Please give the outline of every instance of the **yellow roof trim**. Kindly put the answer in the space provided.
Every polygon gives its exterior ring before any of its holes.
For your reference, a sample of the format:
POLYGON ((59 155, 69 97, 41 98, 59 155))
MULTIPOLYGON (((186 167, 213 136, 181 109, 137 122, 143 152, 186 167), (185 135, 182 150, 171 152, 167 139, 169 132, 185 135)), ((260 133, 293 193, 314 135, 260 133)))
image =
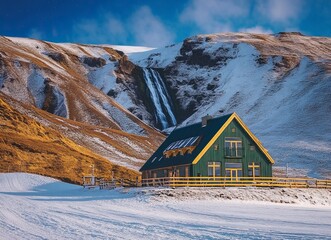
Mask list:
POLYGON ((264 154, 265 154, 268 160, 273 164, 275 163, 275 162, 271 156, 268 152, 266 148, 264 148, 262 144, 258 139, 249 129, 246 125, 236 113, 233 113, 234 116, 235 114, 235 118, 238 122, 244 129, 247 133, 253 140, 264 154))
POLYGON ((212 145, 218 138, 226 128, 232 121, 234 117, 234 114, 232 114, 229 118, 217 132, 204 148, 202 150, 193 161, 192 164, 196 164, 202 157, 212 145))
POLYGON ((269 161, 273 164, 275 163, 273 159, 268 152, 267 149, 264 148, 262 144, 248 128, 236 113, 233 113, 229 118, 217 132, 214 136, 202 150, 194 160, 192 163, 193 164, 199 163, 198 162, 207 151, 214 143, 223 132, 226 128, 232 121, 234 119, 238 120, 237 121, 246 132, 253 140, 257 145, 259 148, 265 155, 269 161))

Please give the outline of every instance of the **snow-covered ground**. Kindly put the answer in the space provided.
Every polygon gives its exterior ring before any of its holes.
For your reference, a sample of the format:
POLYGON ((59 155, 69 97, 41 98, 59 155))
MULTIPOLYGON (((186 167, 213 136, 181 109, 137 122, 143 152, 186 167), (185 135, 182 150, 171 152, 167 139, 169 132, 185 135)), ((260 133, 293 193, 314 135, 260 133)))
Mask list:
POLYGON ((146 188, 142 189, 88 190, 79 186, 63 183, 53 179, 31 174, 19 173, 0 174, 0 239, 151 239, 301 239, 331 239, 331 192, 327 190, 317 190, 311 189, 298 191, 286 189, 276 189, 272 191, 257 189, 242 189, 238 188, 224 189, 156 189, 146 188), (296 195, 301 199, 302 195, 316 200, 315 204, 310 201, 302 201, 298 204, 273 203, 264 201, 258 197, 248 197, 254 194, 263 196, 267 199, 278 199, 282 194, 284 198, 296 195), (244 200, 234 200, 236 195, 244 200))

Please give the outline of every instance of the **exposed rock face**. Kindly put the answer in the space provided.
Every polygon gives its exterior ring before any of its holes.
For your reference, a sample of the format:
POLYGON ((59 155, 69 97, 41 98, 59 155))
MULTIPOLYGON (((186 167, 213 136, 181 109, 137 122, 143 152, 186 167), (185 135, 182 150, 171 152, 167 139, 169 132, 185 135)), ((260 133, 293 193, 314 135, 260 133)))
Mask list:
MULTIPOLYGON (((233 44, 232 46, 226 47, 220 47, 216 49, 212 54, 204 51, 206 49, 198 47, 204 42, 203 40, 201 43, 201 39, 185 39, 180 50, 181 56, 176 57, 177 61, 183 62, 189 65, 196 65, 200 67, 212 67, 226 65, 227 60, 234 58, 237 48, 237 44, 233 44)), ((208 42, 211 40, 207 37, 205 41, 208 42)))
POLYGON ((50 79, 45 79, 45 90, 44 88, 45 96, 45 101, 44 101, 42 109, 48 112, 56 115, 62 117, 66 118, 67 116, 67 110, 65 101, 65 97, 59 88, 53 85, 50 79))
POLYGON ((90 67, 95 67, 99 68, 104 66, 105 64, 106 66, 106 60, 102 59, 104 58, 87 57, 83 57, 82 60, 82 62, 90 67))
POLYGON ((55 52, 46 52, 45 55, 46 55, 52 59, 53 60, 60 63, 65 63, 66 61, 65 55, 61 53, 55 52))

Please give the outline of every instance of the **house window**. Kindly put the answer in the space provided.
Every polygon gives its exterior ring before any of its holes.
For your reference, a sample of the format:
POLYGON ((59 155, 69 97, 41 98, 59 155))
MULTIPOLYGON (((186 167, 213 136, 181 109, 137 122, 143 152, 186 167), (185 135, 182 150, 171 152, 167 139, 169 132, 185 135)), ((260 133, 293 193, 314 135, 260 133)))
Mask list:
POLYGON ((220 145, 216 144, 215 143, 214 148, 215 151, 219 150, 219 146, 220 145))
POLYGON ((216 177, 217 176, 221 176, 221 163, 219 162, 208 162, 208 176, 216 177))
POLYGON ((194 136, 192 137, 180 140, 170 143, 166 149, 164 150, 163 155, 167 158, 174 157, 178 155, 178 154, 183 155, 184 155, 187 153, 191 154, 192 152, 196 147, 198 145, 201 138, 200 136, 194 136))
POLYGON ((235 130, 237 129, 233 128, 231 129, 232 133, 235 133, 237 131, 235 130))
POLYGON ((251 162, 250 164, 249 162, 248 169, 248 176, 251 177, 255 178, 256 177, 260 177, 260 164, 258 163, 251 162))
POLYGON ((179 177, 185 177, 186 175, 186 167, 184 166, 180 166, 179 169, 179 177))
POLYGON ((164 169, 164 177, 167 177, 168 175, 168 169, 164 169))
POLYGON ((225 140, 225 156, 228 157, 242 157, 242 142, 241 138, 235 137, 226 137, 225 140))
POLYGON ((242 163, 232 163, 227 162, 225 165, 226 177, 227 177, 232 181, 238 181, 240 176, 241 178, 242 176, 242 163))
POLYGON ((156 170, 156 177, 159 178, 165 177, 165 171, 163 170, 156 170))
POLYGON ((250 145, 250 150, 253 151, 255 150, 255 146, 254 145, 250 145))

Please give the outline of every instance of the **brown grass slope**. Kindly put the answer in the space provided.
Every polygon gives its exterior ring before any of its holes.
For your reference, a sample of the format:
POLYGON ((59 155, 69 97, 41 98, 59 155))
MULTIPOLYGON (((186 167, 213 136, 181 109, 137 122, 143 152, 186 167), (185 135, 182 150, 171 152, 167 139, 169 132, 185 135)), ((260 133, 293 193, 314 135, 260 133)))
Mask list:
POLYGON ((59 132, 76 143, 107 159, 113 163, 135 170, 139 169, 155 150, 163 141, 165 137, 164 135, 157 131, 149 131, 149 136, 143 136, 127 133, 123 131, 79 122, 57 116, 18 101, 0 92, 0 97, 7 102, 10 106, 19 111, 22 115, 26 115, 43 124, 43 125, 53 129, 59 132))
POLYGON ((86 148, 77 144, 57 131, 49 127, 43 126, 42 124, 12 108, 4 99, 3 94, 0 99, 0 172, 15 171, 23 171, 41 174, 67 181, 77 183, 81 183, 81 179, 82 175, 90 173, 91 165, 95 164, 95 172, 97 176, 110 176, 111 171, 115 171, 115 177, 122 178, 129 178, 134 179, 138 176, 138 172, 113 164, 109 161, 86 148))

